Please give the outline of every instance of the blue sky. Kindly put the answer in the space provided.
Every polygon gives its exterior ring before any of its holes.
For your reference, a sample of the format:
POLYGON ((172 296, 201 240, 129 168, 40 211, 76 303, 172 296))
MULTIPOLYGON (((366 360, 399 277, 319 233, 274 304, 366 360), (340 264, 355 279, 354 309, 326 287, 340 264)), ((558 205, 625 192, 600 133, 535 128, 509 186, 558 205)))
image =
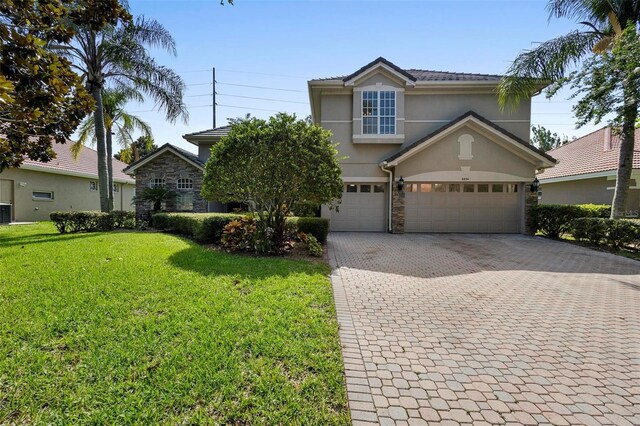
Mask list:
MULTIPOLYGON (((156 19, 172 33, 177 42, 178 56, 174 57, 160 51, 154 53, 156 60, 180 73, 188 86, 185 99, 190 111, 189 123, 168 123, 160 112, 152 111, 154 103, 132 104, 128 108, 151 124, 157 145, 169 142, 193 151, 195 147, 181 139, 183 134, 212 127, 211 68, 215 66, 217 74, 217 125, 224 125, 227 119, 250 113, 258 117, 267 117, 277 111, 293 112, 303 117, 309 114, 306 80, 313 78, 348 74, 381 55, 401 67, 484 73, 503 73, 521 49, 531 48, 533 42, 543 41, 578 27, 569 20, 548 20, 544 1, 320 1, 236 0, 234 6, 221 6, 218 0, 166 0, 129 0, 132 13, 156 19), (260 86, 281 90, 248 88, 241 85, 260 86), (267 98, 272 100, 249 99, 245 97, 267 98)), ((601 126, 586 126, 576 131, 567 92, 547 101, 542 95, 534 100, 532 123, 543 125, 562 135, 581 136, 601 126)))

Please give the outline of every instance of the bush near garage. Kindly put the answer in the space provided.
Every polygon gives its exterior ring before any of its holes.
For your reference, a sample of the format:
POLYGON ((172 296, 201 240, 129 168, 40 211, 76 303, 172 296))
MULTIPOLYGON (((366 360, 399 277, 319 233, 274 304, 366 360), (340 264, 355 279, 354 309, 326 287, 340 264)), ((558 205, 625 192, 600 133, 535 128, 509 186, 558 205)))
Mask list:
MULTIPOLYGON (((182 234, 192 238, 202 243, 220 243, 225 227, 233 221, 248 216, 243 214, 231 213, 155 213, 153 217, 152 224, 155 229, 182 234)), ((288 234, 294 235, 298 232, 303 232, 308 235, 312 235, 321 243, 326 242, 329 229, 329 220, 324 218, 308 217, 288 217, 286 221, 288 234)))
POLYGON ((574 220, 580 218, 608 218, 611 210, 611 206, 605 205, 584 204, 582 205, 561 205, 546 204, 534 206, 532 210, 532 221, 536 229, 536 232, 540 232, 545 236, 552 238, 559 238, 565 234, 570 232, 574 220))
POLYGON ((576 240, 589 243, 595 245, 605 244, 615 249, 619 249, 623 247, 640 243, 640 223, 624 219, 583 218, 579 218, 572 221, 571 233, 576 240))
POLYGON ((91 232, 110 231, 116 229, 132 229, 136 227, 136 223, 135 212, 125 211, 100 212, 98 211, 55 211, 50 214, 50 218, 60 233, 91 232))

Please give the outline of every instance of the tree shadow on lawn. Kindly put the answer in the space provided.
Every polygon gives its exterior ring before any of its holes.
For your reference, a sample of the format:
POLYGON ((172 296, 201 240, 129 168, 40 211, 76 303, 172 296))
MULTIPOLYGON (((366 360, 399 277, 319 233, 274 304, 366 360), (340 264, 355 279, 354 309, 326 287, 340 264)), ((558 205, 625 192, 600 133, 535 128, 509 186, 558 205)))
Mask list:
POLYGON ((276 276, 283 277, 298 274, 304 274, 311 275, 316 274, 329 275, 331 269, 326 265, 303 260, 295 260, 278 257, 262 257, 228 253, 207 249, 191 241, 190 247, 172 255, 167 259, 171 264, 179 268, 189 271, 196 272, 204 276, 237 275, 252 279, 263 279, 276 276))
POLYGON ((47 233, 40 233, 36 234, 22 235, 16 236, 12 235, 4 236, 0 236, 0 249, 16 246, 22 246, 32 244, 38 244, 54 242, 60 242, 99 236, 99 233, 85 233, 69 234, 47 233))

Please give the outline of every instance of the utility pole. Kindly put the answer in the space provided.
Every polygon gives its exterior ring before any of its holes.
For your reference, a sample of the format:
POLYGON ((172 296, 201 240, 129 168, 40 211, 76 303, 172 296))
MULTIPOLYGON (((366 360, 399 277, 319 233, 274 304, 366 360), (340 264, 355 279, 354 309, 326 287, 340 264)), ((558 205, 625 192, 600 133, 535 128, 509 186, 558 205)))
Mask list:
POLYGON ((212 86, 213 84, 212 90, 213 88, 212 94, 213 100, 212 104, 213 112, 213 127, 215 130, 216 126, 216 78, 215 67, 213 67, 212 70, 212 86))

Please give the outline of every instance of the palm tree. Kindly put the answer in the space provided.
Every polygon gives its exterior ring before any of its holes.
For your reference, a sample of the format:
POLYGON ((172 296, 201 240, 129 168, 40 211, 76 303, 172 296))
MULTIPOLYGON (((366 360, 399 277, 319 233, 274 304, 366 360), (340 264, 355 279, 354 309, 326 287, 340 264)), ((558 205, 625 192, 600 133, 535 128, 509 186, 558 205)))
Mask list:
MULTIPOLYGON (((133 131, 140 130, 144 136, 152 138, 152 131, 150 126, 139 117, 127 113, 124 109, 127 103, 131 100, 142 102, 144 99, 141 94, 135 90, 125 88, 117 90, 113 89, 104 89, 102 95, 105 133, 106 137, 106 148, 108 179, 108 193, 110 210, 113 206, 113 157, 112 153, 114 136, 118 144, 127 150, 133 145, 133 131)), ((78 156, 82 148, 89 140, 92 146, 96 143, 95 120, 95 115, 86 117, 80 125, 78 141, 71 146, 74 157, 78 156)))
MULTIPOLYGON (((640 0, 550 0, 547 6, 550 18, 573 18, 585 27, 584 31, 576 30, 540 44, 533 49, 525 51, 518 55, 498 87, 498 98, 502 108, 514 108, 522 101, 530 98, 551 82, 561 86, 569 75, 570 71, 579 67, 583 60, 594 54, 601 54, 609 50, 627 27, 636 32, 640 18, 640 0)), ((632 168, 634 141, 634 128, 638 113, 639 100, 632 94, 633 89, 621 81, 625 106, 621 118, 622 124, 619 162, 611 214, 611 218, 623 216, 632 168)))
POLYGON ((98 154, 98 168, 101 210, 110 211, 109 195, 107 151, 112 150, 108 145, 104 109, 103 92, 108 86, 118 90, 129 90, 133 89, 151 97, 159 109, 164 111, 168 121, 174 122, 181 116, 186 123, 188 115, 183 99, 185 85, 181 77, 169 68, 160 65, 149 55, 148 48, 161 48, 175 56, 176 52, 175 41, 169 32, 156 21, 139 17, 132 21, 109 27, 101 31, 96 31, 89 27, 78 28, 72 42, 66 45, 51 45, 52 49, 72 61, 72 66, 83 76, 87 89, 95 101, 94 121, 96 146, 98 154))

